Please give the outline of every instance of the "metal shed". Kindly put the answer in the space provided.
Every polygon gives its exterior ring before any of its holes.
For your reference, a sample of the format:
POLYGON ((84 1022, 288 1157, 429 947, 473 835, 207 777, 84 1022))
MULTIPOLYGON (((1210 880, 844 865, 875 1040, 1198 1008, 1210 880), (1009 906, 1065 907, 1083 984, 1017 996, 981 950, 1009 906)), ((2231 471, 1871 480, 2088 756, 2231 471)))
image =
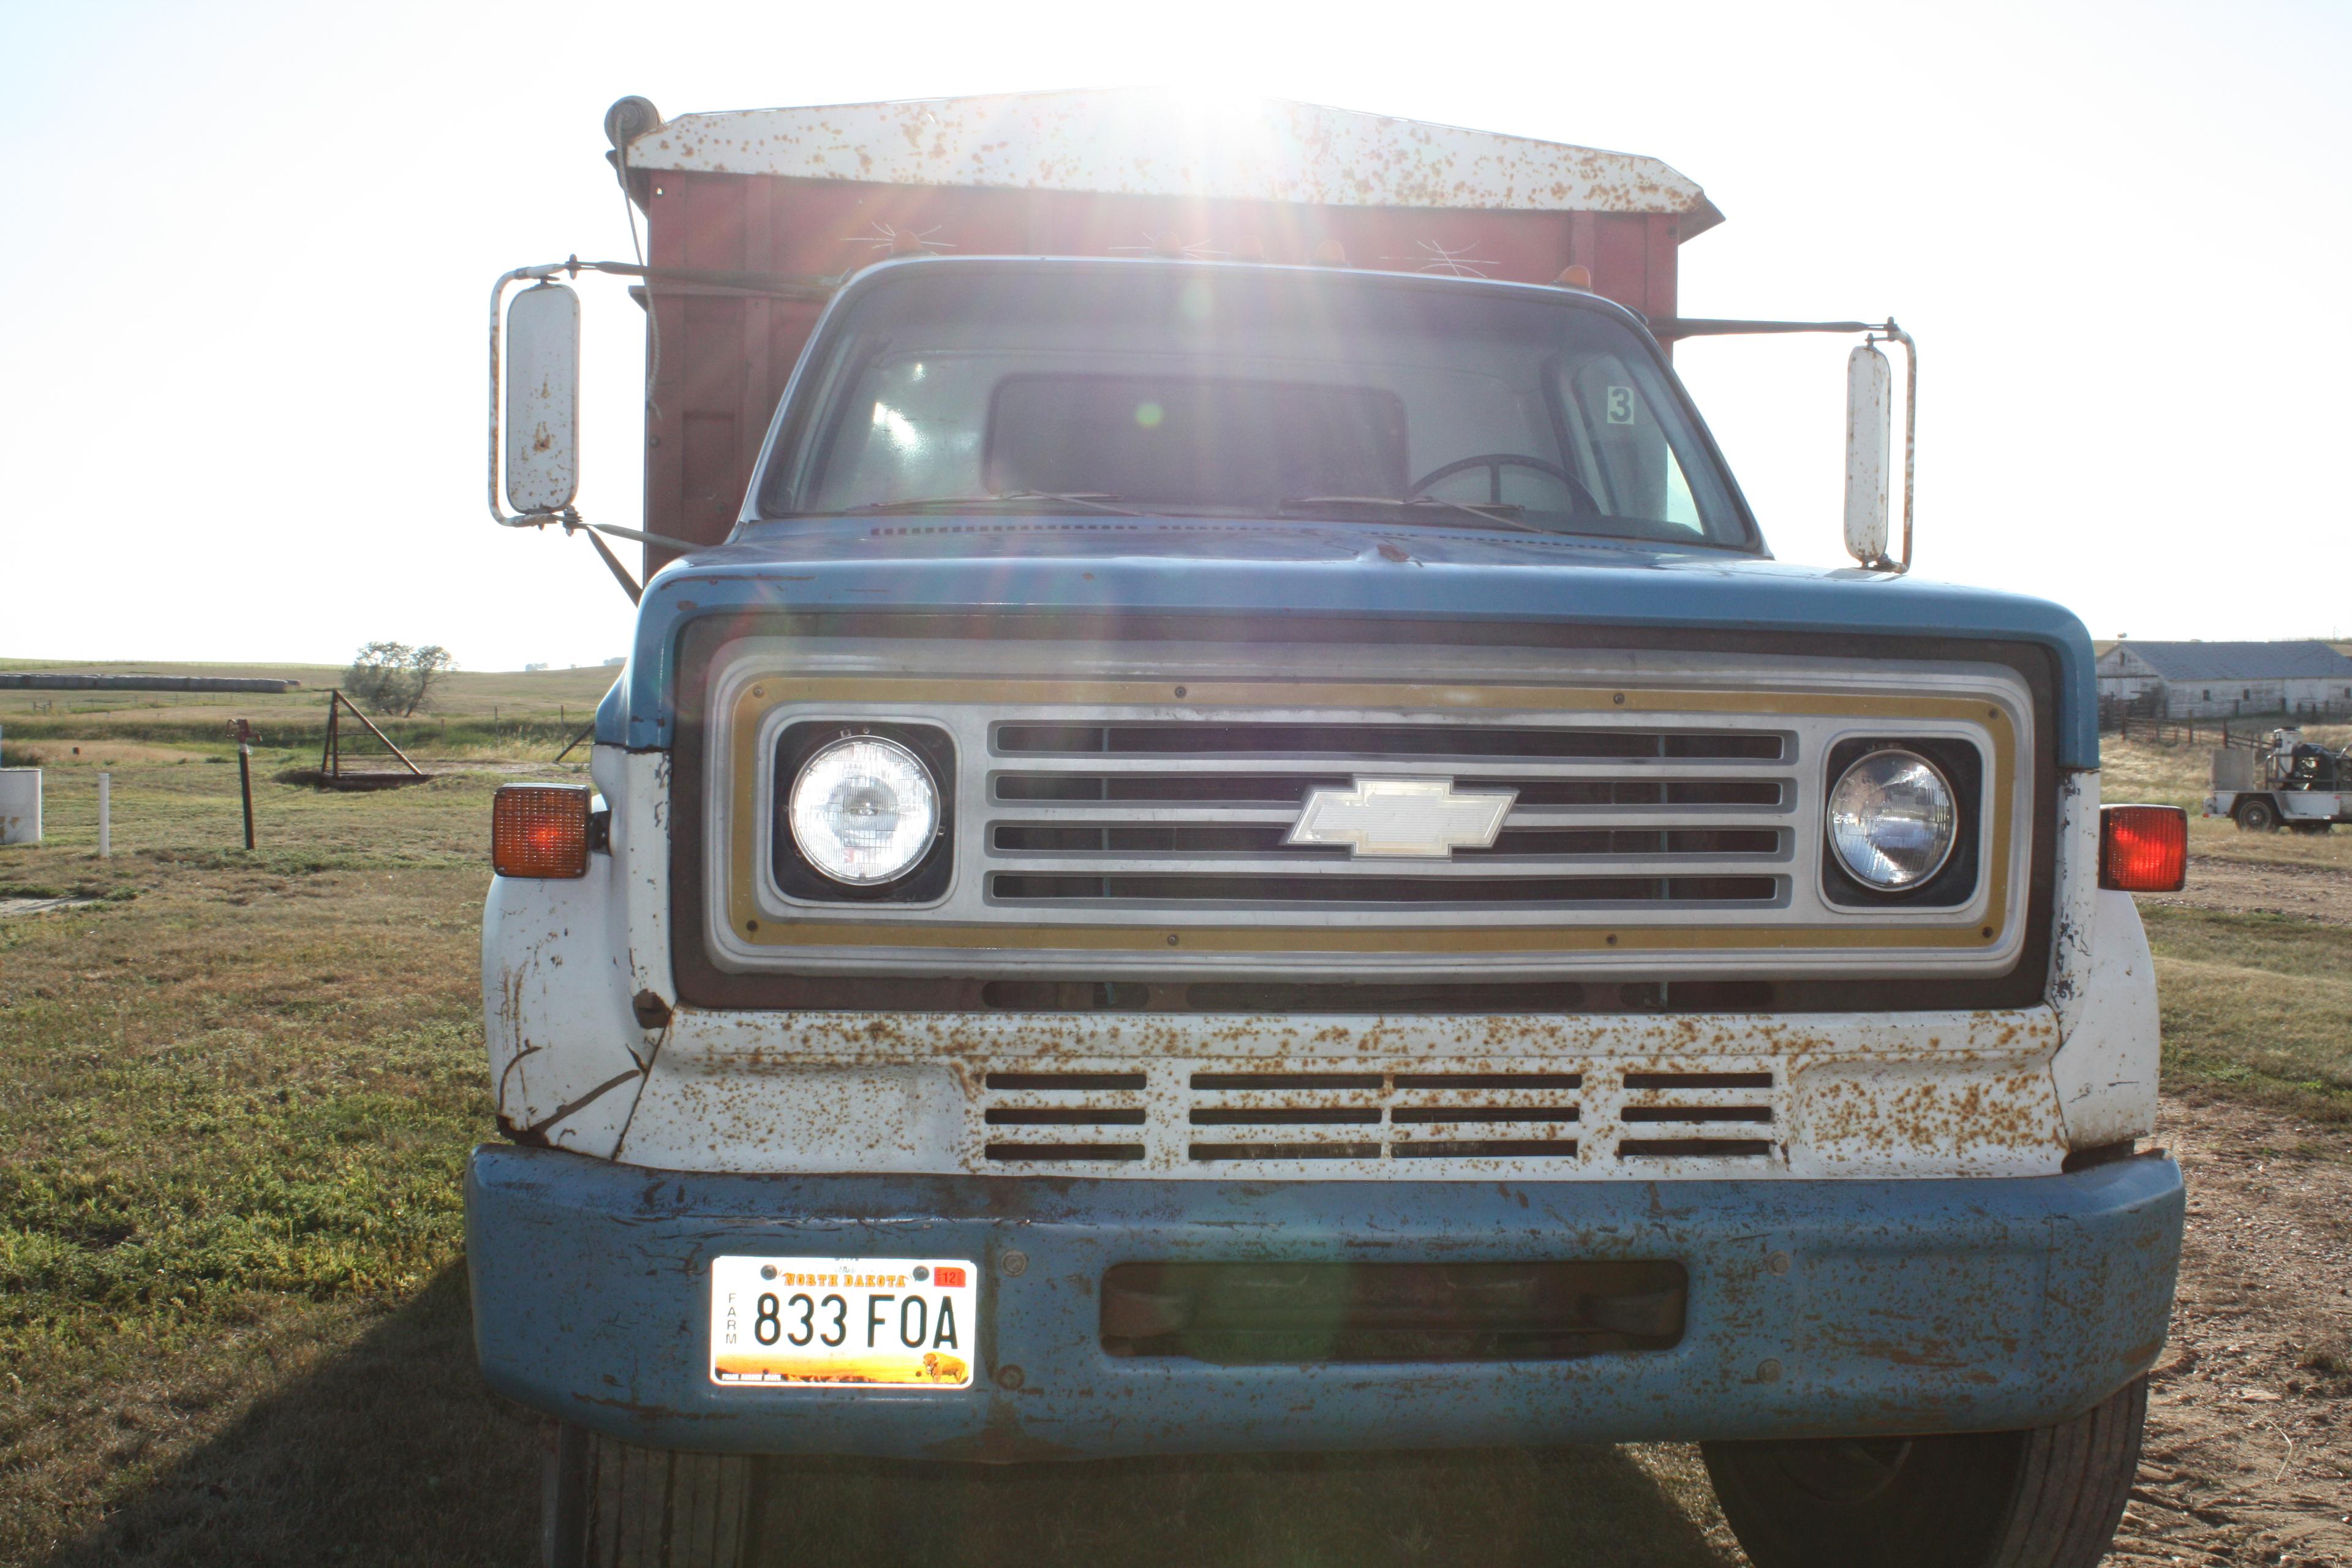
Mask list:
POLYGON ((2230 642, 2144 642, 2126 640, 2111 647, 2096 660, 2102 706, 2120 703, 2138 711, 2181 719, 2224 718, 2239 714, 2276 713, 2330 716, 2352 712, 2352 659, 2320 640, 2230 642))
MULTIPOLYGON (((618 157, 628 190, 649 217, 654 268, 838 278, 882 258, 916 252, 1221 257, 1553 282, 1569 268, 1585 268, 1592 289, 1654 317, 1676 313, 1676 247, 1723 219, 1698 185, 1654 158, 1281 100, 1226 105, 1150 89, 1065 91, 688 114, 630 136, 618 157)), ((751 285, 662 282, 648 291, 661 347, 647 427, 646 528, 656 532, 717 543, 730 531, 771 414, 823 304, 821 291, 780 292, 751 285)), ((649 549, 648 572, 669 557, 649 549)))

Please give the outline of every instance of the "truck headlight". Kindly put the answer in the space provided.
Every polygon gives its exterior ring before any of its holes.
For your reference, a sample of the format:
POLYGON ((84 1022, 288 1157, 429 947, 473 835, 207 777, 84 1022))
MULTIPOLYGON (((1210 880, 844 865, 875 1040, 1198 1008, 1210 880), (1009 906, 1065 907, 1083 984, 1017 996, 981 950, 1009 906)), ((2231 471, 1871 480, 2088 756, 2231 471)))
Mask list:
POLYGON ((790 787, 787 814, 793 842, 809 865, 834 880, 854 886, 873 886, 896 879, 914 868, 930 849, 940 825, 940 793, 930 772, 913 752, 893 741, 873 736, 849 736, 824 746, 807 758, 790 787))
POLYGON ((1926 757, 1906 750, 1893 748, 1868 752, 1846 768, 1830 793, 1826 830, 1833 852, 1845 870, 1866 887, 1882 891, 1899 891, 1922 886, 1940 870, 1952 853, 1959 830, 1955 792, 1943 772, 1926 757))

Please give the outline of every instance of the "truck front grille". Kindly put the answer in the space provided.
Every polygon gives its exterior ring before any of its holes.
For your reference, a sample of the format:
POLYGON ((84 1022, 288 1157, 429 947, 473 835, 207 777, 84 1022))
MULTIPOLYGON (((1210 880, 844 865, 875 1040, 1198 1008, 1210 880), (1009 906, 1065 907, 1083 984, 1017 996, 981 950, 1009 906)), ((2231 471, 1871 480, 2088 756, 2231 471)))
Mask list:
POLYGON ((1435 1064, 1383 1069, 1303 1070, 1168 1065, 1149 1071, 990 1072, 975 1107, 983 1157, 991 1167, 1069 1167, 1158 1160, 1229 1168, 1236 1175, 1300 1162, 1504 1162, 1530 1172, 1602 1162, 1664 1167, 1678 1161, 1769 1162, 1784 1131, 1773 1070, 1625 1070, 1613 1066, 1496 1071, 1435 1064))
POLYGON ((1087 906, 1127 910, 1281 908, 1592 910, 1666 903, 1769 905, 1786 899, 1793 736, 1782 731, 1566 727, 1559 725, 1208 722, 999 723, 991 733, 985 896, 1000 905, 1087 906), (1363 775, 1444 777, 1465 787, 1515 792, 1513 806, 1495 841, 1423 861, 1354 859, 1345 847, 1289 846, 1285 840, 1313 790, 1345 790, 1363 775))

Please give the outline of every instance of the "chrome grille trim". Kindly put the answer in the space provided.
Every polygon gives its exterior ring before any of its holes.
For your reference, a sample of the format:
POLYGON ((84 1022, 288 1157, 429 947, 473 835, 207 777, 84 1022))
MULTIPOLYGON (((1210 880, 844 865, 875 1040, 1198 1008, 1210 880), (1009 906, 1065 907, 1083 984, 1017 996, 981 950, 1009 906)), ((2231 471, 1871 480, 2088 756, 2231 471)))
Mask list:
POLYGON ((967 667, 909 667, 939 647, 862 644, 855 655, 764 637, 723 648, 710 685, 714 715, 761 680, 791 693, 799 671, 895 683, 887 700, 816 696, 776 702, 740 735, 714 719, 706 800, 705 944, 714 963, 728 971, 1097 978, 1563 978, 1599 972, 1622 979, 2001 973, 2017 959, 2028 889, 2032 715, 2022 680, 1995 665, 1868 666, 1826 659, 1538 654, 1518 650, 1314 649, 1268 661, 1264 650, 980 647, 967 667), (1884 716, 1889 698, 1986 700, 2015 733, 2006 907, 1991 910, 1983 877, 1972 904, 1932 910, 1837 909, 1824 900, 1819 879, 1823 759, 1842 737, 1895 731, 1962 740, 1991 756, 1982 723, 1884 716), (958 758, 954 878, 931 904, 796 902, 772 885, 773 813, 731 819, 732 757, 746 751, 761 773, 751 800, 772 799, 774 735, 801 721, 933 725, 949 731, 958 758), (1106 838, 1099 847, 999 839, 998 830, 1288 829, 1309 786, 1346 787, 1357 776, 1434 778, 1519 791, 1492 849, 1458 851, 1449 859, 1378 859, 1243 840, 1229 847, 1157 849, 1106 838), (1480 685, 1811 692, 1815 707, 1851 696, 1852 711, 1641 711, 1469 707, 1480 685), (1381 726, 1465 736, 1464 753, 1351 758, 1323 749, 1189 756, 1160 749, 1156 737, 1240 725, 1325 734, 1381 726), (1601 952, 1583 944, 1433 950, 1423 933, 1605 928, 1612 932, 1690 925, 1791 931, 1791 941, 1601 952), (1465 707, 1272 706, 1233 700, 1243 658, 1251 676, 1283 668, 1282 689, 1461 685, 1465 707), (1166 702, 985 701, 961 695, 998 676, 1025 684, 1114 677, 1165 681, 1166 702), (1250 896, 1127 898, 999 878, 1257 878, 1250 896), (1867 946, 1801 933, 1984 921, 2001 928, 1994 948, 1867 946), (1155 750, 1004 750, 1005 732, 1075 727, 1151 733, 1155 750), (1602 832, 1769 833, 1771 845, 1539 843, 1525 834, 1602 832), (771 934, 753 942, 730 921, 728 854, 735 834, 751 835, 756 919, 771 934), (1594 737, 1601 750, 1646 749, 1652 755, 1493 755, 1517 733, 1594 737), (1282 951, 1186 949, 1186 932, 1261 929, 1286 935, 1282 951), (1501 886, 1630 878, 1641 884, 1570 887, 1567 896, 1500 897, 1501 886), (1225 680, 1223 700, 1176 699, 1173 674, 1225 680), (1778 756, 1664 757, 1668 749, 1757 749, 1767 736, 1778 756), (1374 876, 1398 896, 1312 896, 1374 876), (1498 897, 1448 899, 1438 889, 1493 879, 1498 897), (1156 779, 1170 792, 1140 799, 1068 798, 1071 792, 1148 792, 1156 779), (1137 933, 1125 946, 1055 936, 1114 929, 1137 933), (1320 949, 1297 932, 1345 929, 1356 940, 1320 949), (938 702, 905 695, 920 679, 951 691, 938 702), (1393 929, 1396 946, 1367 952, 1364 934, 1393 929), (857 927, 888 929, 889 941, 858 937, 857 927))

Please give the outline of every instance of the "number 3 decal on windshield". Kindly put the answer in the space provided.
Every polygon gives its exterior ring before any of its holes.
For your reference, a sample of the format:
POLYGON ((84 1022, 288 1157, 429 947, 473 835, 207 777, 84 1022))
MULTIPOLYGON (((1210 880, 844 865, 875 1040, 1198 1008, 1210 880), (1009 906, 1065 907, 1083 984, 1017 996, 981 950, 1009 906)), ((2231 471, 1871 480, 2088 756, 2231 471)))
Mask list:
POLYGON ((1605 416, 1607 424, 1629 426, 1635 423, 1635 407, 1633 391, 1630 386, 1610 385, 1606 388, 1605 416))

